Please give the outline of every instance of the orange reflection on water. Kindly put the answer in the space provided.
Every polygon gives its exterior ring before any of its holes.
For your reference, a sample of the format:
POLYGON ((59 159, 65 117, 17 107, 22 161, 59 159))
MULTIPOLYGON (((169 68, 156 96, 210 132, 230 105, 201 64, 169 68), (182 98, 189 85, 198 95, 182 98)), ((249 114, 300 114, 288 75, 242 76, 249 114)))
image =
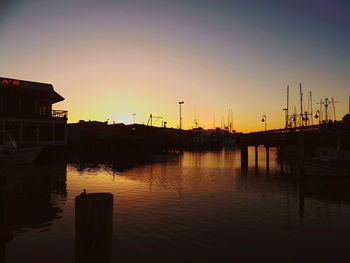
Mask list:
MULTIPOLYGON (((211 262, 221 261, 216 257, 237 259, 248 258, 254 260, 272 261, 276 258, 281 262, 289 251, 286 247, 293 247, 297 253, 314 256, 323 251, 345 251, 349 234, 350 199, 348 191, 349 179, 329 178, 322 180, 300 180, 280 174, 275 149, 270 149, 270 175, 265 170, 265 148, 259 147, 259 173, 255 173, 255 150, 253 146, 249 150, 249 161, 248 174, 241 174, 239 150, 214 152, 187 152, 177 155, 156 157, 150 162, 127 167, 109 163, 68 164, 59 169, 49 169, 49 174, 41 167, 34 167, 32 172, 26 167, 27 172, 11 173, 9 185, 26 186, 14 182, 18 175, 34 183, 28 190, 35 190, 33 186, 38 185, 40 190, 30 202, 36 208, 41 198, 46 207, 53 208, 57 217, 46 218, 43 208, 29 210, 47 220, 38 229, 34 228, 25 234, 19 234, 10 242, 6 252, 16 262, 23 262, 28 246, 34 252, 37 247, 48 252, 41 259, 46 262, 53 257, 62 262, 72 262, 74 251, 75 197, 85 189, 89 192, 110 192, 114 195, 112 259, 125 262, 154 257, 160 261, 169 262, 172 258, 176 262, 182 262, 191 259, 201 259, 204 263, 209 257, 211 262), (51 198, 43 199, 42 190, 51 198), (265 243, 273 244, 269 248, 261 247, 265 243), (304 246, 309 243, 318 244, 314 247, 304 246), (42 180, 45 184, 35 184, 42 180)), ((34 259, 38 256, 33 252, 30 257, 34 259)), ((10 207, 16 207, 12 200, 10 207)), ((321 260, 324 255, 319 254, 321 260)))
MULTIPOLYGON (((80 166, 78 165, 69 165, 68 170, 69 186, 71 192, 78 194, 85 189, 89 192, 109 192, 114 193, 116 197, 123 200, 123 203, 136 202, 144 197, 144 199, 149 199, 153 202, 164 202, 166 197, 173 198, 176 196, 181 197, 195 193, 207 194, 232 189, 235 183, 234 175, 240 174, 240 153, 238 150, 234 151, 223 151, 217 152, 185 152, 178 155, 157 157, 154 163, 142 165, 126 170, 118 171, 118 168, 111 164, 99 165, 88 164, 80 166)), ((259 169, 263 170, 266 166, 265 157, 265 148, 259 146, 259 169)), ((276 149, 270 149, 270 170, 276 169, 276 149)), ((254 169, 254 147, 249 147, 249 167, 254 169)))
POLYGON ((78 194, 85 189, 89 192, 110 192, 115 194, 116 198, 123 200, 123 203, 136 202, 143 198, 155 202, 163 202, 167 198, 181 197, 195 193, 199 193, 221 191, 226 188, 232 188, 234 181, 232 176, 239 167, 240 163, 239 151, 223 151, 221 152, 185 152, 180 155, 160 158, 159 162, 140 166, 119 172, 111 165, 88 165, 81 167, 69 165, 68 170, 68 174, 71 192, 78 194))

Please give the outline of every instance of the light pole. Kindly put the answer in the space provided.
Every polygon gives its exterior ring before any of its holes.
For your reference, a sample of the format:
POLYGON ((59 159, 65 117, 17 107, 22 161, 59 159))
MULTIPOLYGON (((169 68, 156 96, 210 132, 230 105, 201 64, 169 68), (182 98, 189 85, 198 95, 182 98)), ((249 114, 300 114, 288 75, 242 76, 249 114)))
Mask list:
POLYGON ((266 115, 264 115, 263 114, 262 119, 261 121, 265 123, 265 132, 267 129, 267 124, 266 115))
POLYGON ((181 131, 182 127, 182 118, 181 105, 184 104, 184 101, 179 101, 178 104, 179 102, 180 112, 180 123, 179 128, 181 131))

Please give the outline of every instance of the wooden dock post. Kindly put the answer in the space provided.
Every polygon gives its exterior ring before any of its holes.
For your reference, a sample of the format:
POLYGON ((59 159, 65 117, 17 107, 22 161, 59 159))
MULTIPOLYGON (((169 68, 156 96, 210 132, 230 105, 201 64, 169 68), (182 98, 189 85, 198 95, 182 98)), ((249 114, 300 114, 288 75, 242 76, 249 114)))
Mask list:
POLYGON ((241 170, 245 172, 248 170, 248 146, 246 145, 241 145, 241 170))
POLYGON ((266 150, 266 170, 268 174, 269 172, 269 146, 265 146, 266 150))
POLYGON ((111 256, 112 235, 113 223, 113 195, 109 193, 91 193, 87 194, 84 189, 84 192, 75 198, 75 216, 76 238, 76 263, 85 262, 83 263, 92 262, 111 262, 111 256))

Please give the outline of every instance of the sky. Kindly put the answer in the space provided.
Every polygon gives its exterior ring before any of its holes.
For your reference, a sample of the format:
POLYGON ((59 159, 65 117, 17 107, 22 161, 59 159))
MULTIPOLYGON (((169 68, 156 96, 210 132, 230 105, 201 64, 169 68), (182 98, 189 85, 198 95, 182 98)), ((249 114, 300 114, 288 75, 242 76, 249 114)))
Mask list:
POLYGON ((267 129, 284 127, 285 119, 283 110, 286 106, 286 87, 290 85, 290 111, 299 110, 299 83, 303 84, 304 107, 307 107, 307 95, 311 90, 314 110, 320 106, 315 103, 327 97, 336 99, 336 116, 338 120, 348 111, 350 73, 350 2, 346 0, 174 0, 113 0, 0 0, 0 76, 53 84, 56 91, 66 99, 53 107, 69 111, 69 121, 90 120, 131 123, 133 113, 137 123, 146 123, 150 114, 163 117, 170 127, 179 127, 179 101, 185 101, 182 106, 183 124, 186 129, 193 128, 196 119, 199 125, 206 128, 220 127, 222 118, 227 123, 229 108, 233 113, 233 127, 238 131, 257 131, 265 128, 260 118, 266 114, 267 129))

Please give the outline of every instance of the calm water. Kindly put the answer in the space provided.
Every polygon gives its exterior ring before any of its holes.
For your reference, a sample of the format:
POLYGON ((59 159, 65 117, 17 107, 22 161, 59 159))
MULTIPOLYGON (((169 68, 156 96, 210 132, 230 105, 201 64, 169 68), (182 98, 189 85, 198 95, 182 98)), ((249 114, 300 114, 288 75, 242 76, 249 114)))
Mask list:
POLYGON ((180 155, 168 157, 158 157, 150 164, 142 164, 128 169, 109 164, 73 164, 50 166, 33 166, 10 168, 6 185, 2 187, 0 219, 2 236, 12 233, 12 239, 2 246, 0 253, 2 262, 75 262, 75 233, 74 198, 85 189, 89 192, 111 192, 114 196, 112 258, 113 262, 202 262, 298 262, 302 261, 333 262, 348 258, 348 249, 350 233, 350 181, 345 178, 318 178, 303 180, 297 179, 293 176, 282 175, 272 148, 269 176, 265 171, 264 149, 262 147, 259 157, 259 171, 255 174, 253 152, 250 152, 250 164, 247 176, 240 173, 240 151, 204 152, 197 153, 187 152, 180 155))

